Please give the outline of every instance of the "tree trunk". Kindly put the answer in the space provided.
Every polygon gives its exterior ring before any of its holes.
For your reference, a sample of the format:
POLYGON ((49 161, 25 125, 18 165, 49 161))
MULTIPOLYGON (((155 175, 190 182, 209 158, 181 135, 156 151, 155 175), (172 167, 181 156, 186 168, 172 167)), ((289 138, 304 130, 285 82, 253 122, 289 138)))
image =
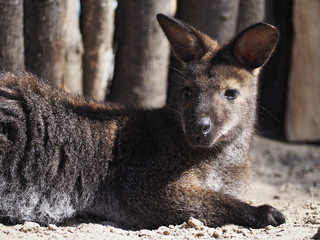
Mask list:
POLYGON ((110 92, 109 100, 115 101, 123 103, 127 105, 149 108, 160 107, 164 105, 166 100, 168 67, 170 50, 168 42, 159 25, 156 20, 156 13, 162 13, 173 16, 176 8, 176 0, 151 0, 147 1, 143 0, 120 0, 116 17, 116 34, 117 50, 115 62, 115 73, 110 92))
POLYGON ((237 24, 237 32, 239 32, 243 30, 251 25, 264 20, 265 18, 265 0, 240 0, 239 12, 237 24))
POLYGON ((179 13, 179 17, 210 36, 218 40, 218 42, 222 44, 234 36, 236 32, 238 11, 239 7, 239 0, 196 0, 198 1, 190 0, 180 0, 178 8, 179 13))
POLYGON ((81 0, 81 28, 83 36, 84 51, 83 64, 83 81, 84 86, 83 91, 85 96, 91 97, 97 100, 102 100, 105 98, 107 83, 112 67, 112 58, 113 54, 112 43, 114 20, 114 13, 113 0, 81 0))
POLYGON ((13 0, 11 1, 1 1, 0 6, 0 69, 10 70, 24 67, 24 50, 23 27, 23 0, 13 0))
POLYGON ((82 60, 83 50, 82 37, 80 32, 79 23, 78 10, 79 12, 79 1, 75 0, 67 0, 65 28, 65 43, 66 47, 65 58, 65 64, 62 83, 64 88, 74 94, 83 94, 82 73, 82 60))
POLYGON ((62 81, 65 59, 65 48, 64 23, 65 17, 66 1, 62 0, 25 0, 25 44, 26 68, 37 75, 46 79, 58 86, 62 86, 62 81))
POLYGON ((293 48, 292 65, 289 83, 289 87, 288 106, 286 118, 286 132, 288 140, 293 141, 320 141, 320 109, 319 105, 320 101, 320 67, 320 50, 319 46, 320 34, 319 21, 320 23, 320 0, 314 0, 305 1, 301 0, 296 0, 294 3, 294 24, 295 36, 293 48))

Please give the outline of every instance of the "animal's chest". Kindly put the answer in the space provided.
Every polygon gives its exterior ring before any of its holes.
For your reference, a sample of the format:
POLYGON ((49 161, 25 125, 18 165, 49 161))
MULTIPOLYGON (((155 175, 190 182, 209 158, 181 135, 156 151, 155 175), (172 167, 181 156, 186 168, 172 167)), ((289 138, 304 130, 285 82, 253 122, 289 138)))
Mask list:
POLYGON ((240 171, 237 165, 231 165, 223 164, 219 161, 208 164, 201 164, 183 173, 180 180, 183 185, 188 186, 196 186, 200 188, 203 188, 217 192, 221 192, 233 195, 238 195, 238 191, 241 190, 239 186, 243 184, 243 180, 239 176, 238 172, 240 171))

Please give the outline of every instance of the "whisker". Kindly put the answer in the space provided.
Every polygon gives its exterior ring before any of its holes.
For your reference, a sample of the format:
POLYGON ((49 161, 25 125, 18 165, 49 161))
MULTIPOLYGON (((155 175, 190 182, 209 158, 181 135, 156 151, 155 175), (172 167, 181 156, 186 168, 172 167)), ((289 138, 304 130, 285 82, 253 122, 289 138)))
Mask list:
POLYGON ((282 124, 282 122, 276 118, 273 114, 260 104, 259 105, 261 108, 263 110, 271 116, 277 123, 282 124))
POLYGON ((179 73, 183 76, 190 80, 193 80, 189 77, 183 72, 176 68, 172 66, 169 66, 169 67, 179 73))
POLYGON ((181 116, 182 116, 182 113, 174 109, 170 108, 167 108, 170 110, 176 113, 181 116))

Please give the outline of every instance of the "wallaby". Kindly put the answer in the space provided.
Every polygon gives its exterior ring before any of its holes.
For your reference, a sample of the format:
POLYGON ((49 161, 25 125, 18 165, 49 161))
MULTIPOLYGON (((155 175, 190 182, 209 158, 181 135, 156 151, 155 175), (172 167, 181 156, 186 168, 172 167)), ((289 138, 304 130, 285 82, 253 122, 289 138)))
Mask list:
POLYGON ((0 215, 3 220, 14 222, 35 221, 43 224, 58 223, 75 216, 95 216, 138 228, 154 228, 161 225, 180 224, 191 216, 202 220, 211 227, 227 224, 236 224, 259 229, 268 225, 277 226, 285 222, 284 215, 269 205, 252 206, 238 199, 239 194, 249 181, 252 171, 247 155, 254 128, 256 111, 257 79, 259 69, 270 57, 278 41, 278 30, 267 23, 259 23, 246 29, 221 48, 216 41, 184 22, 159 14, 157 18, 176 55, 185 65, 178 80, 173 106, 153 110, 131 109, 111 103, 100 103, 80 97, 74 97, 27 72, 2 72, 0 79, 0 215))

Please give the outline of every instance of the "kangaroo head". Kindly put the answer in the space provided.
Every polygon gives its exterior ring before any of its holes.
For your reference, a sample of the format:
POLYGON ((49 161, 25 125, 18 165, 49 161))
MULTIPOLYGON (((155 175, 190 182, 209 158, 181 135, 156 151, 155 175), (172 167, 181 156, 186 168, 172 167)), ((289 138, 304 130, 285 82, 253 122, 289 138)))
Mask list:
POLYGON ((279 34, 276 28, 266 23, 258 23, 244 30, 233 39, 223 46, 219 46, 217 42, 188 24, 158 13, 157 18, 176 55, 183 63, 184 67, 177 82, 174 106, 179 115, 183 130, 190 145, 194 147, 210 147, 219 141, 238 134, 246 128, 250 135, 255 120, 257 85, 257 80, 260 67, 266 63, 274 50, 278 41, 279 34))

